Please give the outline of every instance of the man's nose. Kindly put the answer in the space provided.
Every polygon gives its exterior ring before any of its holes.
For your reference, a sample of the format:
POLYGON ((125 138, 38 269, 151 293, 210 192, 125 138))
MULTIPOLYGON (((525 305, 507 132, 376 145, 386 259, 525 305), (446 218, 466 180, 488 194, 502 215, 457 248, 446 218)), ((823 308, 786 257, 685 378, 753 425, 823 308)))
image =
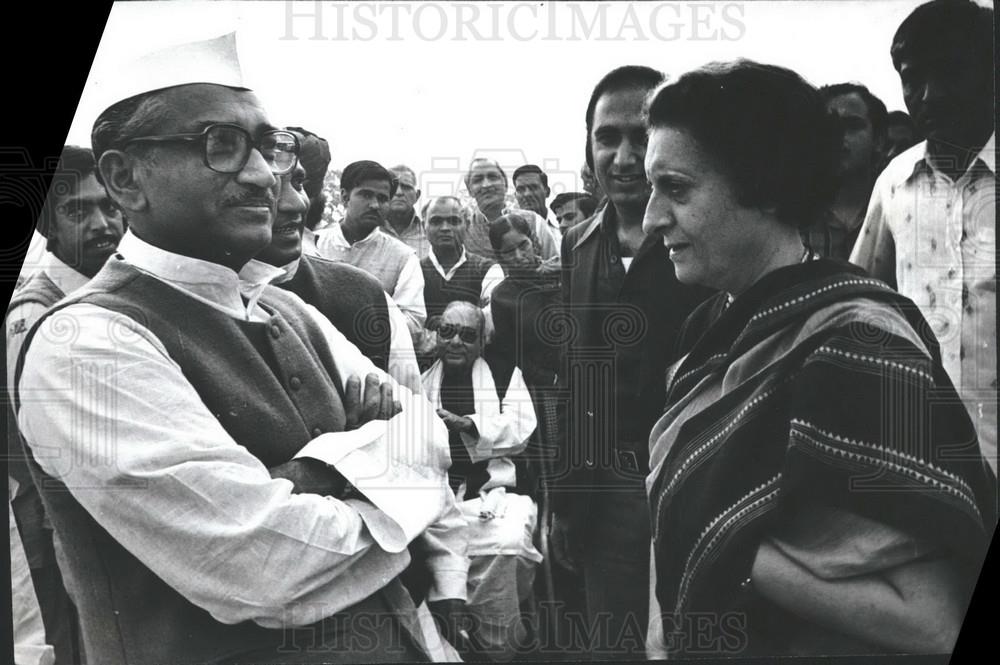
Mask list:
POLYGON ((95 206, 94 208, 87 217, 87 225, 88 229, 94 232, 100 232, 109 229, 111 226, 111 215, 107 215, 99 206, 95 206))
POLYGON ((247 162, 242 169, 237 175, 237 180, 241 182, 255 185, 262 188, 268 189, 273 188, 277 181, 276 177, 272 172, 270 166, 257 148, 253 148, 247 162))
POLYGON ((640 154, 639 147, 630 140, 626 138, 621 141, 615 153, 615 161, 616 165, 630 165, 639 160, 640 154))

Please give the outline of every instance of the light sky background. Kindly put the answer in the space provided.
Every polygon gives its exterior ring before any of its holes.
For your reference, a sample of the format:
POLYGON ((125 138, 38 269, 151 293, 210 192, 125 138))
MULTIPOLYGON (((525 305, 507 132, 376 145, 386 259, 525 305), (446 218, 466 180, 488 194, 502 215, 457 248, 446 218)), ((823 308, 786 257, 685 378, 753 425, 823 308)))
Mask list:
POLYGON ((242 2, 119 2, 113 8, 66 142, 89 146, 90 126, 105 105, 94 83, 114 76, 124 62, 164 46, 213 37, 236 29, 245 78, 261 97, 274 123, 304 126, 329 139, 335 169, 359 159, 374 159, 387 165, 404 162, 416 170, 425 195, 457 187, 472 156, 497 155, 506 168, 533 161, 549 171, 553 192, 583 189, 578 179, 585 136, 584 112, 593 85, 607 71, 622 64, 646 64, 675 76, 707 62, 744 57, 793 68, 815 85, 854 80, 864 83, 892 109, 905 109, 888 51, 896 27, 922 0, 792 0, 780 2, 663 3, 492 3, 459 10, 453 3, 405 3, 394 26, 388 3, 242 2), (606 11, 605 39, 583 39, 584 29, 574 22, 574 11, 591 21, 606 11), (499 34, 502 41, 479 41, 467 29, 459 42, 459 11, 481 13, 475 25, 484 36, 499 34), (626 27, 619 42, 610 40, 632 12, 643 34, 626 27), (655 38, 651 24, 664 36, 678 36, 670 41, 655 38), (551 40, 550 18, 561 41, 551 40), (420 39, 419 34, 432 37, 444 27, 441 39, 420 39), (350 39, 352 29, 371 40, 350 39), (707 22, 695 26, 696 16, 707 22))

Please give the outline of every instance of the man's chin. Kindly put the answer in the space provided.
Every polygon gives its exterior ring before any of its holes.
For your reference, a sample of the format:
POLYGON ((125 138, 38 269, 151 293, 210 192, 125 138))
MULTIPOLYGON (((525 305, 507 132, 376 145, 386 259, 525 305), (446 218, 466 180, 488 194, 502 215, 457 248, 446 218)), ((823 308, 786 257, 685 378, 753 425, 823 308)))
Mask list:
POLYGON ((646 206, 650 197, 651 193, 648 189, 635 189, 637 190, 613 191, 607 192, 608 199, 618 208, 623 207, 646 206))

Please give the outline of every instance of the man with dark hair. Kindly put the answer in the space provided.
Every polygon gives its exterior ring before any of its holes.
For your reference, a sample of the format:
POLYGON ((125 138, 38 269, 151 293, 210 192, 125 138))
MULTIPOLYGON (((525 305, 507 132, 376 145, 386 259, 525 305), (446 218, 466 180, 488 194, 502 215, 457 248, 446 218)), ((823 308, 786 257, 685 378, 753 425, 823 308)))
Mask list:
POLYGON ((997 468, 996 241, 996 180, 994 107, 993 10, 967 0, 934 0, 915 9, 900 25, 893 38, 890 53, 899 76, 907 109, 926 140, 897 156, 878 177, 862 230, 850 259, 913 300, 932 326, 941 346, 943 364, 975 423, 982 452, 995 473, 997 468))
POLYGON ((583 192, 567 192, 557 195, 549 205, 558 222, 560 230, 564 233, 573 226, 591 217, 597 209, 598 203, 590 194, 583 192))
MULTIPOLYGON (((281 271, 251 258, 271 241, 278 178, 296 167, 298 140, 270 123, 257 97, 243 85, 232 34, 151 54, 118 74, 123 86, 95 122, 92 138, 102 181, 130 221, 117 253, 87 286, 49 311, 28 335, 14 384, 19 426, 33 456, 29 463, 66 556, 59 559, 81 618, 87 661, 104 665, 169 663, 414 661, 425 657, 412 600, 398 577, 410 561, 406 546, 457 507, 447 484, 447 434, 429 403, 382 373, 325 318, 295 295, 268 285, 281 271), (72 322, 72 341, 61 333, 72 322)), ((463 572, 446 564, 436 579, 464 590, 463 572)))
POLYGON ((583 646, 597 658, 643 658, 648 615, 650 534, 644 480, 648 472, 647 440, 664 402, 664 371, 674 359, 675 340, 683 321, 704 296, 704 291, 679 285, 662 241, 643 232, 642 224, 650 192, 644 169, 647 136, 641 108, 648 93, 662 81, 664 75, 648 67, 628 66, 610 71, 595 87, 586 110, 587 160, 609 200, 589 222, 572 227, 562 240, 562 297, 575 334, 564 350, 564 369, 559 375, 570 395, 559 460, 554 463, 552 544, 555 560, 582 571, 590 625, 600 627, 593 644, 583 646))
POLYGON ((423 296, 424 282, 418 259, 413 249, 401 241, 382 232, 390 201, 396 193, 398 182, 393 174, 375 161, 364 160, 349 164, 341 174, 341 198, 345 207, 345 219, 318 232, 316 244, 319 255, 330 260, 344 262, 362 269, 376 277, 385 291, 389 293, 407 318, 411 336, 417 339, 427 317, 423 296))
MULTIPOLYGON (((28 332, 49 308, 64 297, 82 288, 98 271, 114 252, 124 232, 123 216, 96 177, 94 156, 90 149, 66 145, 57 165, 37 229, 47 240, 47 250, 37 271, 14 293, 8 308, 6 323, 6 382, 11 391, 18 356, 28 332)), ((30 477, 15 425, 11 420, 8 433, 9 473, 17 480, 20 489, 12 504, 28 559, 49 642, 54 646, 57 665, 77 662, 79 658, 76 613, 67 595, 56 563, 51 525, 46 521, 40 496, 30 477)))
POLYGON ((462 214, 461 203, 456 197, 442 196, 431 200, 424 212, 431 251, 420 263, 424 278, 424 298, 427 309, 428 327, 434 330, 436 322, 448 304, 454 301, 464 301, 483 309, 485 319, 484 340, 487 344, 492 337, 493 329, 490 302, 492 291, 505 278, 501 266, 488 258, 474 254, 466 250, 464 243, 469 227, 469 220, 462 214))
POLYGON ((802 233, 805 245, 818 255, 847 260, 853 247, 862 223, 878 170, 885 140, 887 112, 884 103, 862 85, 854 83, 841 83, 822 87, 819 91, 826 102, 828 111, 838 117, 842 130, 842 146, 837 191, 831 203, 802 233))
POLYGON ((884 155, 880 170, 886 166, 897 156, 906 150, 920 142, 922 138, 917 130, 911 117, 905 111, 898 110, 887 113, 887 121, 886 142, 884 148, 884 155))
POLYGON ((396 177, 398 184, 396 191, 390 202, 385 223, 382 228, 385 233, 404 242, 416 252, 418 259, 424 259, 430 251, 424 222, 417 213, 416 205, 421 195, 415 172, 408 166, 401 164, 389 168, 390 172, 396 177))
MULTIPOLYGON (((490 223, 510 211, 506 204, 508 182, 506 173, 496 160, 484 158, 477 158, 472 160, 465 178, 465 184, 474 201, 466 213, 469 217, 470 227, 465 240, 466 249, 475 254, 482 256, 492 256, 492 250, 488 231, 490 223)), ((536 244, 536 251, 546 264, 554 269, 558 267, 559 245, 558 231, 547 223, 543 215, 530 211, 525 211, 533 220, 534 236, 533 240, 536 244)))
POLYGON ((547 175, 537 165, 527 164, 519 167, 513 172, 512 181, 518 207, 525 210, 534 212, 546 220, 553 234, 561 241, 561 232, 558 222, 546 205, 546 201, 551 194, 547 175))

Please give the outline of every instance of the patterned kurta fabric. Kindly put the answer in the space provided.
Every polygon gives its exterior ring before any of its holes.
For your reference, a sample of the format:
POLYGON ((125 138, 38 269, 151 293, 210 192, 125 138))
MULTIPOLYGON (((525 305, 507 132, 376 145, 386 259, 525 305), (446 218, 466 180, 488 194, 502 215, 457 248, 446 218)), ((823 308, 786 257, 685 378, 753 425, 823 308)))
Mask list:
MULTIPOLYGON (((776 610, 760 600, 746 584, 759 542, 779 530, 802 505, 841 510, 900 531, 936 550, 955 555, 967 580, 978 574, 995 521, 996 483, 978 449, 973 426, 941 364, 939 347, 913 303, 851 265, 820 259, 771 272, 728 306, 726 295, 716 296, 694 312, 686 325, 682 343, 691 350, 668 373, 667 410, 651 432, 649 491, 657 579, 656 594, 662 611, 673 618, 700 612, 744 612, 749 653, 784 653, 796 630, 766 631, 776 610)), ((664 620, 664 632, 677 631, 664 620)))

